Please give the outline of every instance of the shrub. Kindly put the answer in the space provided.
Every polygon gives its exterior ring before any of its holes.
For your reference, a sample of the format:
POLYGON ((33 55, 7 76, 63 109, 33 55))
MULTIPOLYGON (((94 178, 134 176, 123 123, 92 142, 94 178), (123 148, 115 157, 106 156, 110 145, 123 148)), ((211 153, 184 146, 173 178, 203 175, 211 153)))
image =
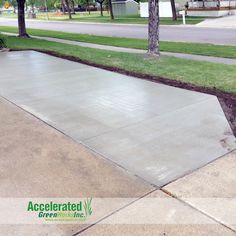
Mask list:
POLYGON ((0 37, 0 49, 6 48, 5 40, 4 39, 0 37))

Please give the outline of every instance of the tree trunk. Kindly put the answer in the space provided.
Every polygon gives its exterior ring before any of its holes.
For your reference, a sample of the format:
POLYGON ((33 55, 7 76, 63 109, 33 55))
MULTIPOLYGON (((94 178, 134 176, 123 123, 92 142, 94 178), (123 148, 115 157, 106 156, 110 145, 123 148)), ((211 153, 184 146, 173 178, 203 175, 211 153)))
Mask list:
POLYGON ((87 11, 89 12, 89 16, 91 14, 89 4, 87 7, 87 11))
POLYGON ((33 3, 31 4, 32 14, 36 13, 34 11, 34 4, 33 3))
POLYGON ((111 20, 114 20, 114 16, 112 6, 112 0, 108 0, 109 6, 109 8, 111 20))
POLYGON ((26 31, 25 18, 25 0, 17 0, 18 12, 18 28, 19 34, 18 36, 22 38, 29 38, 29 36, 26 31))
POLYGON ((90 5, 89 0, 85 1, 87 2, 87 10, 89 13, 90 16, 90 5))
POLYGON ((65 14, 66 11, 65 8, 64 0, 61 0, 61 5, 63 14, 65 14))
POLYGON ((103 4, 104 3, 100 2, 100 13, 102 17, 103 15, 103 4))
POLYGON ((70 19, 72 19, 71 11, 70 7, 69 0, 65 0, 66 7, 68 12, 69 18, 70 19))
POLYGON ((152 55, 156 55, 159 56, 159 0, 149 0, 149 16, 148 35, 148 53, 152 55))
POLYGON ((172 17, 173 21, 177 20, 177 17, 175 4, 175 0, 170 0, 171 2, 172 13, 172 17))
POLYGON ((74 0, 71 1, 72 10, 72 14, 75 14, 75 5, 74 0))

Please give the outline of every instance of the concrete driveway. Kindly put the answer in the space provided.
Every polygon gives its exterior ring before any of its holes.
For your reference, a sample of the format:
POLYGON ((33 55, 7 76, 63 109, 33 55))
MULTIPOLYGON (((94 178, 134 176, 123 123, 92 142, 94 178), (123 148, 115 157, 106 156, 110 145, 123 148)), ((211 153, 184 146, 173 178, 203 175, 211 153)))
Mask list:
POLYGON ((214 19, 208 19, 198 24, 197 26, 202 27, 220 28, 227 28, 236 29, 236 15, 231 15, 233 16, 227 16, 214 19))
MULTIPOLYGON (((17 203, 17 198, 81 198, 85 196, 91 196, 95 198, 127 198, 128 203, 130 198, 139 198, 153 190, 154 188, 148 184, 134 176, 129 175, 128 173, 87 149, 41 121, 1 98, 0 99, 0 187, 0 197, 5 199, 14 198, 17 203)), ((62 225, 37 225, 23 224, 18 222, 14 225, 6 225, 0 224, 0 235, 9 236, 64 236, 71 235, 88 226, 86 224, 62 225)), ((107 215, 125 205, 117 201, 115 204, 103 208, 102 214, 107 215)))
POLYGON ((176 88, 134 78, 73 62, 52 57, 44 54, 31 51, 25 52, 13 52, 1 54, 0 61, 2 66, 0 82, 0 94, 6 98, 79 142, 133 174, 138 176, 150 183, 160 187, 198 168, 236 148, 235 139, 230 128, 219 103, 216 97, 209 95, 176 88))
MULTIPOLYGON (((195 209, 180 201, 153 187, 102 158, 76 142, 14 105, 1 98, 0 103, 0 165, 0 197, 6 199, 13 198, 17 202, 17 198, 25 198, 46 197, 50 199, 59 198, 79 198, 85 195, 95 197, 112 197, 114 205, 105 205, 101 213, 105 214, 105 219, 99 224, 92 225, 86 230, 89 224, 43 224, 39 225, 31 224, 0 224, 1 235, 8 236, 43 236, 110 235, 118 236, 123 235, 137 236, 152 235, 187 236, 191 234, 196 236, 211 235, 219 236, 223 235, 232 236, 236 234, 228 228, 216 222, 218 218, 222 219, 222 210, 216 214, 208 209, 207 213, 210 217, 199 212, 203 210, 201 205, 195 203, 195 209), (192 224, 181 223, 169 224, 138 224, 140 211, 146 220, 160 219, 163 223, 167 220, 172 221, 178 219, 191 219, 192 224), (130 220, 131 218, 138 221, 134 224, 115 224, 121 220, 130 220), (130 198, 138 198, 136 202, 126 205, 125 201, 129 203, 130 198), (149 204, 149 211, 143 212, 144 204, 149 204), (119 204, 119 198, 125 199, 123 204, 119 204), (115 220, 114 224, 106 224, 115 220), (205 222, 205 224, 199 224, 195 222, 205 222), (162 204, 160 208, 159 200, 162 204), (154 213, 155 217, 150 217, 154 213)), ((235 177, 235 152, 215 162, 170 185, 167 185, 167 190, 173 189, 173 194, 191 194, 195 197, 204 196, 202 197, 223 196, 228 197, 235 196, 235 186, 232 181, 235 177)), ((236 216, 232 210, 228 216, 236 216)), ((93 213, 97 214, 101 212, 100 208, 93 213)), ((14 216, 11 220, 15 220, 14 216)))
MULTIPOLYGON (((152 224, 145 225, 136 223, 131 225, 125 224, 109 224, 105 223, 92 225, 86 230, 89 224, 16 224, 0 224, 0 234, 6 236, 64 236, 87 235, 113 235, 117 236, 124 235, 145 235, 149 236, 164 235, 174 236, 179 235, 184 236, 193 235, 197 236, 210 235, 220 236, 224 235, 231 236, 236 235, 231 230, 218 223, 213 216, 209 217, 159 190, 124 170, 96 155, 86 148, 19 108, 1 98, 0 103, 0 134, 0 198, 17 200, 21 198, 48 198, 52 200, 56 198, 79 198, 86 196, 114 199, 113 205, 105 205, 101 208, 94 208, 94 215, 102 213, 108 221, 115 217, 117 221, 134 218, 138 220, 137 216, 142 212, 147 220, 155 212, 153 219, 161 218, 161 221, 191 218, 192 224, 152 224), (144 203, 149 203, 149 211, 143 212, 144 203), (133 203, 129 203, 132 198, 138 199, 133 203), (150 198, 156 200, 150 206, 150 198), (158 201, 164 203, 160 208, 158 201), (118 200, 123 198, 123 204, 118 200), (200 221, 206 224, 196 224, 200 221)), ((218 190, 222 186, 230 188, 234 193, 233 185, 227 185, 227 173, 222 173, 224 177, 223 182, 214 176, 218 190)), ((18 220, 26 215, 21 216, 19 212, 13 211, 11 221, 18 220)), ((222 170, 222 165, 228 163, 231 169, 234 165, 227 160, 218 164, 218 170, 222 170)), ((185 184, 185 186, 200 187, 195 184, 185 184)), ((216 172, 215 168, 204 172, 216 172)), ((0 200, 0 208, 2 211, 2 205, 0 200)), ((208 175, 207 181, 211 183, 208 175)))

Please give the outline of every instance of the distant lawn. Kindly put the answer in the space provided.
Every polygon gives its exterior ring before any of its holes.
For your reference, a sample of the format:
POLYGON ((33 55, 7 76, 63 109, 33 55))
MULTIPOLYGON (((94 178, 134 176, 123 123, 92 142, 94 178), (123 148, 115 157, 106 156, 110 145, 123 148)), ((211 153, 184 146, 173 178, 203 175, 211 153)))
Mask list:
MULTIPOLYGON (((136 24, 145 24, 149 23, 147 18, 142 18, 138 15, 124 16, 119 16, 115 17, 115 20, 111 20, 109 15, 105 10, 104 12, 104 16, 102 17, 99 12, 91 12, 91 14, 84 12, 78 13, 78 12, 74 15, 72 15, 72 21, 84 22, 111 23, 136 24)), ((160 24, 163 25, 177 25, 182 24, 182 18, 178 18, 177 21, 173 21, 172 18, 160 18, 160 24)), ((62 15, 57 13, 51 12, 49 14, 49 19, 52 20, 65 21, 69 21, 68 16, 69 15, 62 15)), ((203 17, 186 17, 186 24, 196 24, 201 22, 207 18, 203 17)), ((47 20, 47 16, 46 13, 37 13, 37 18, 35 19, 42 20, 47 20)), ((18 16, 15 14, 2 14, 4 15, 0 15, 0 17, 4 17, 15 18, 18 16)))
MULTIPOLYGON (((113 20, 110 19, 110 16, 102 16, 104 17, 98 16, 82 16, 74 15, 72 20, 74 21, 87 22, 109 23, 114 23, 133 24, 146 24, 148 23, 148 19, 146 18, 142 18, 139 16, 118 16, 113 20)), ((179 25, 183 23, 182 20, 182 18, 179 18, 175 21, 172 20, 172 18, 165 17, 167 18, 160 18, 160 24, 163 25, 179 25)), ((186 17, 186 24, 197 24, 206 19, 202 17, 186 17)), ((59 19, 58 17, 58 20, 62 20, 67 21, 69 20, 67 15, 67 17, 63 17, 63 19, 59 19)))
POLYGON ((172 80, 176 80, 194 85, 221 90, 227 92, 236 93, 236 67, 232 65, 220 65, 215 63, 194 61, 171 57, 162 56, 160 59, 148 58, 142 55, 99 50, 100 49, 93 49, 59 43, 51 42, 43 40, 33 39, 21 39, 16 37, 2 36, 4 37, 9 48, 16 49, 30 49, 49 50, 63 55, 76 57, 96 64, 111 66, 129 71, 145 74, 164 77, 172 80))
MULTIPOLYGON (((28 33, 33 36, 49 37, 84 42, 121 47, 134 48, 147 50, 147 40, 143 39, 124 38, 114 37, 100 36, 83 34, 69 33, 55 31, 32 29, 28 29, 28 33)), ((183 53, 201 55, 220 57, 231 58, 236 58, 236 46, 229 46, 208 44, 196 43, 169 42, 163 41, 160 44, 161 51, 183 53)), ((16 27, 12 27, 0 26, 0 31, 4 32, 17 33, 18 31, 16 27)))

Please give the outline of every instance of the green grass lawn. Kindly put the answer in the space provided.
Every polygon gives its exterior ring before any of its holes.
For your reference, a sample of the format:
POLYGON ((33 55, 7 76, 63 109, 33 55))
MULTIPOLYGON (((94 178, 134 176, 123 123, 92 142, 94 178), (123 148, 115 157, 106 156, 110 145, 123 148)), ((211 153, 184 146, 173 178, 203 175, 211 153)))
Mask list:
MULTIPOLYGON (((112 37, 91 35, 71 33, 60 32, 56 31, 43 30, 33 29, 28 29, 28 33, 33 36, 49 37, 56 38, 85 42, 122 47, 141 49, 147 50, 147 40, 143 39, 122 38, 116 37, 112 37)), ((160 44, 161 51, 183 53, 201 55, 220 57, 231 58, 236 58, 236 46, 229 46, 208 44, 196 43, 167 42, 162 41, 160 44)), ((12 27, 0 26, 0 31, 4 32, 17 33, 18 31, 17 27, 12 27)))
MULTIPOLYGON (((77 13, 74 15, 72 15, 72 21, 85 22, 106 23, 115 23, 134 24, 145 24, 149 23, 147 18, 142 18, 138 15, 124 16, 119 16, 115 17, 115 20, 111 20, 109 15, 105 10, 104 12, 104 16, 100 16, 99 12, 91 12, 91 14, 85 12, 81 13, 77 13)), ((182 18, 178 18, 177 21, 173 21, 172 18, 160 18, 160 24, 163 25, 177 25, 182 24, 182 18)), ((49 13, 49 19, 52 20, 65 21, 69 21, 68 15, 60 15, 57 13, 49 13)), ((186 17, 186 24, 196 24, 201 22, 206 19, 203 17, 186 17)), ((46 13, 37 13, 37 18, 35 19, 42 20, 47 20, 47 16, 46 13)), ((0 15, 0 17, 18 18, 16 14, 3 14, 5 15, 0 15)))
POLYGON ((31 49, 48 50, 69 56, 73 56, 84 60, 102 65, 106 65, 115 67, 138 73, 159 76, 174 80, 190 83, 191 84, 209 88, 215 88, 222 91, 236 93, 236 67, 232 65, 222 65, 214 63, 195 61, 188 60, 171 57, 166 57, 164 56, 159 59, 152 58, 148 58, 143 55, 106 51, 95 49, 85 48, 77 46, 69 45, 42 40, 34 39, 22 39, 11 36, 2 36, 4 37, 9 48, 16 49, 31 49))
MULTIPOLYGON (((82 15, 73 15, 72 18, 73 21, 86 22, 91 22, 106 23, 135 24, 147 24, 148 22, 148 18, 142 18, 139 16, 118 16, 113 20, 111 20, 109 15, 102 16, 91 14, 93 15, 80 16, 82 15)), ((163 25, 178 25, 182 24, 182 18, 178 18, 175 22, 171 18, 165 17, 167 18, 160 18, 160 24, 163 25)), ((206 19, 202 17, 186 17, 186 24, 196 24, 201 22, 206 19)), ((60 18, 56 18, 54 19, 60 20, 69 21, 68 16, 64 16, 60 18)))

